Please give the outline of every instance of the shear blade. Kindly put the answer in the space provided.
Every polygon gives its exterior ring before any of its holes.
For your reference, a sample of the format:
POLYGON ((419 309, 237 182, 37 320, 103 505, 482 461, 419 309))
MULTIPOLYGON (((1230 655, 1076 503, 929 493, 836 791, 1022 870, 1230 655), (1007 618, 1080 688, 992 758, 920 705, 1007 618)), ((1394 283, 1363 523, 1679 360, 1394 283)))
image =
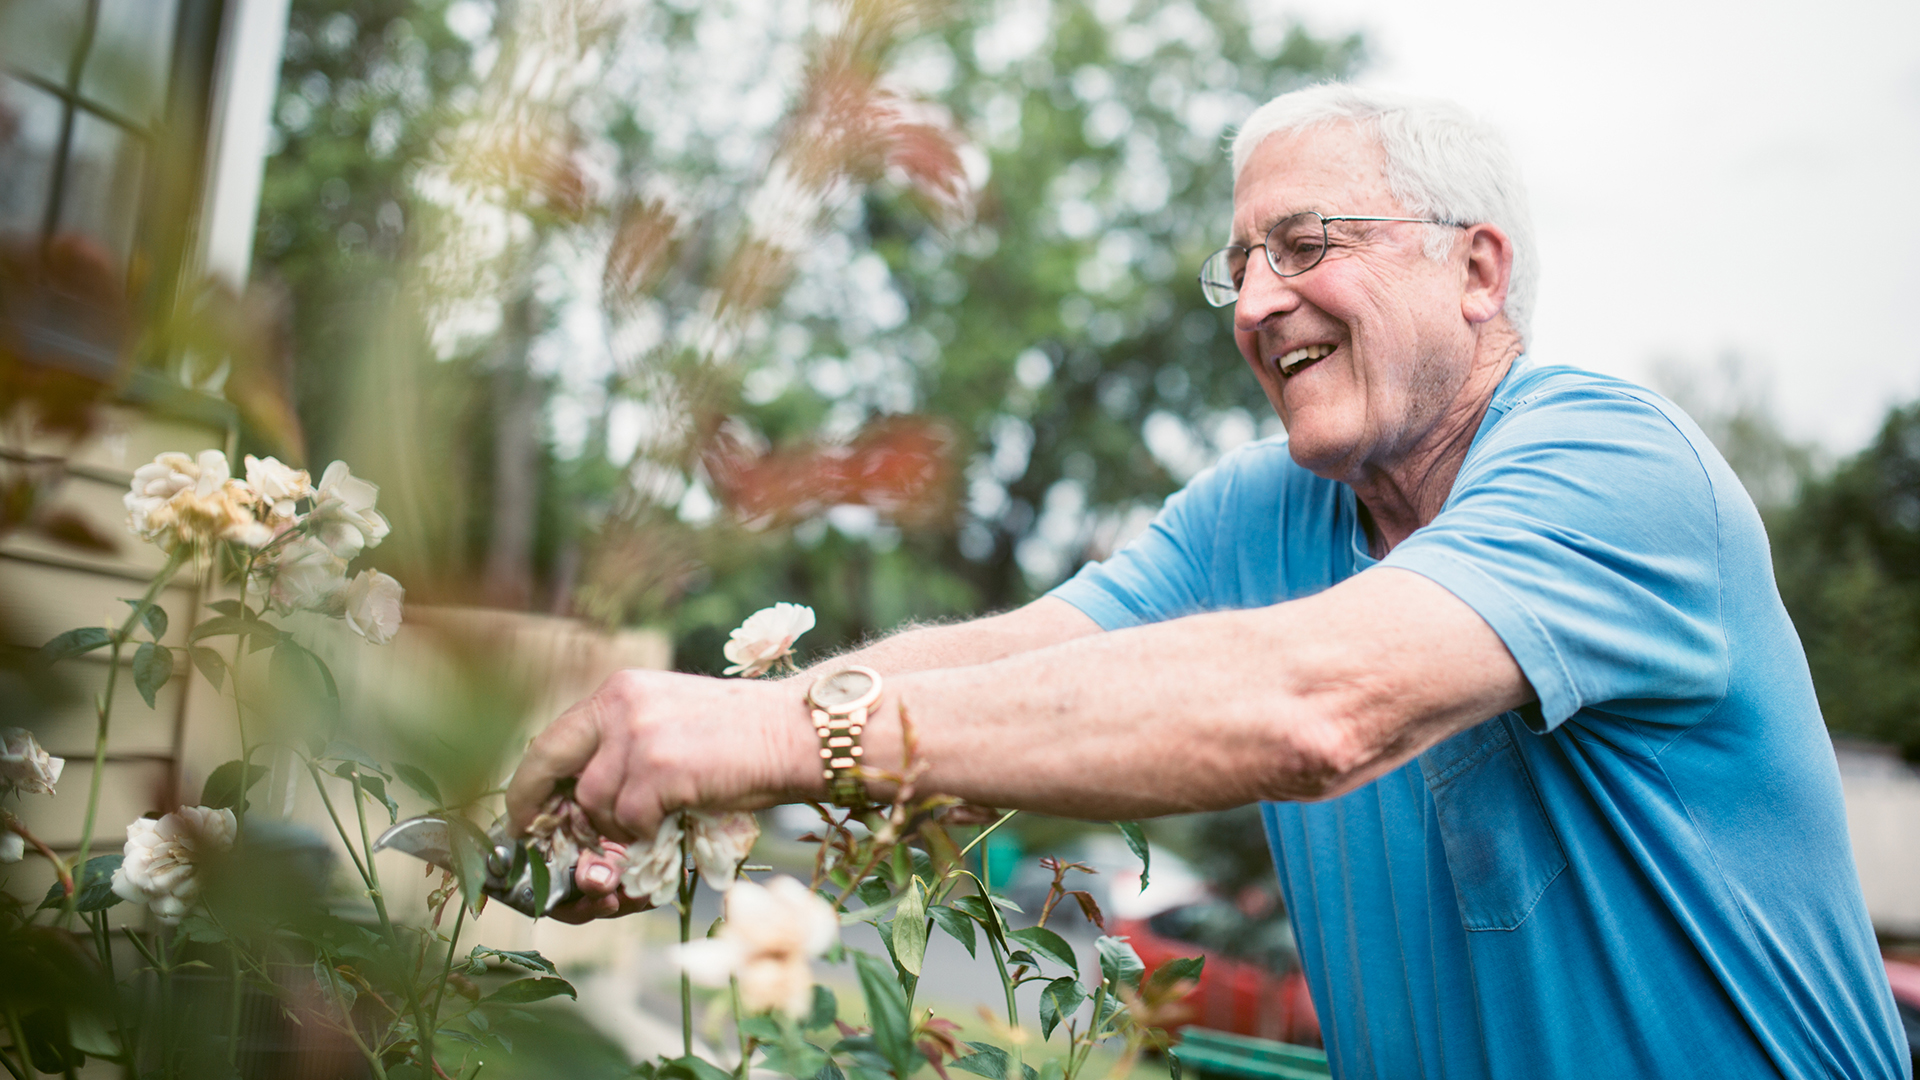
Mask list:
POLYGON ((455 872, 455 862, 452 851, 450 828, 444 819, 431 816, 422 816, 402 821, 385 831, 374 843, 374 851, 393 849, 423 860, 445 871, 455 872))

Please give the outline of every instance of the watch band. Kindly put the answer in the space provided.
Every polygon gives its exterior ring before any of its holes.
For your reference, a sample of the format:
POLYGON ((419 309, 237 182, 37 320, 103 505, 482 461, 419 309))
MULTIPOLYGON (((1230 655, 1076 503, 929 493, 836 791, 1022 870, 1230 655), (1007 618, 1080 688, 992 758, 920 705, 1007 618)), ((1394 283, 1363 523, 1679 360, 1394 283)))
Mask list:
POLYGON ((853 666, 821 676, 807 693, 810 716, 818 739, 823 778, 827 783, 830 801, 839 806, 851 808, 869 805, 871 801, 859 772, 860 760, 864 753, 861 738, 872 708, 881 695, 881 680, 878 672, 870 668, 853 666))

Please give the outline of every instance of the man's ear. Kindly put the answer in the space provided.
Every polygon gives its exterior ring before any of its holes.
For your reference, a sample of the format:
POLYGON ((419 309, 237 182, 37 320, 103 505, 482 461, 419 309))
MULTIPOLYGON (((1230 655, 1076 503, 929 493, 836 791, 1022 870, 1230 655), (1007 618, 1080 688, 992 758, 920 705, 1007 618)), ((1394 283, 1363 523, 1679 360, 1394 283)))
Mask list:
POLYGON ((1480 324, 1490 321, 1503 311, 1512 274, 1513 246, 1507 234, 1496 226, 1483 223, 1468 227, 1465 240, 1466 254, 1461 311, 1469 323, 1480 324))

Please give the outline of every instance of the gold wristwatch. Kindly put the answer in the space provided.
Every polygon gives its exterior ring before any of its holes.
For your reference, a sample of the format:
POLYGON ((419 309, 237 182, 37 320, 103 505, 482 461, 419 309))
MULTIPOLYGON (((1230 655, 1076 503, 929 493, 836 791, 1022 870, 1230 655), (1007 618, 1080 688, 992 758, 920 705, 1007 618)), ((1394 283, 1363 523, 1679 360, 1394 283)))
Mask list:
POLYGON ((819 741, 823 780, 827 781, 830 801, 842 807, 866 806, 870 801, 858 770, 863 751, 860 740, 871 710, 881 697, 882 683, 879 672, 865 666, 851 666, 818 677, 806 694, 812 721, 819 741))

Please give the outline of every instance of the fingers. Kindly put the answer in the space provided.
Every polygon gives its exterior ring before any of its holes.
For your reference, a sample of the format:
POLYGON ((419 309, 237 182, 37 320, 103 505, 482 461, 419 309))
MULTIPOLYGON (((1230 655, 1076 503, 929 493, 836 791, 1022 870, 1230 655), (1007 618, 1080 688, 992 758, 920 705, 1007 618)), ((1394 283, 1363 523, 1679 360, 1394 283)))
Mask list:
POLYGON ((608 843, 606 853, 583 851, 575 868, 575 883, 585 895, 580 899, 552 910, 549 916, 566 923, 579 924, 596 919, 613 917, 650 909, 652 905, 646 901, 629 898, 619 891, 619 867, 624 851, 621 845, 608 843))
POLYGON ((557 781, 577 776, 594 757, 602 743, 601 720, 606 713, 603 702, 606 687, 604 683, 600 690, 564 713, 533 740, 508 785, 506 803, 509 825, 514 834, 522 834, 552 792, 557 781))

